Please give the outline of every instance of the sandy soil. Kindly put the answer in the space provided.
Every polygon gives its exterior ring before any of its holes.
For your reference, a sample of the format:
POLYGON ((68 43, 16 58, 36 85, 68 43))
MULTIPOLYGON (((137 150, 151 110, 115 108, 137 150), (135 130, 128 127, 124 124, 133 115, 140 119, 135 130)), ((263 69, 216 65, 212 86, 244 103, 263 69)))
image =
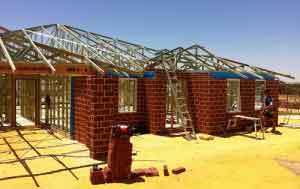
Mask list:
MULTIPOLYGON (((140 189, 147 188, 151 189, 158 188, 171 188, 175 189, 190 188, 246 188, 257 189, 261 188, 300 189, 300 178, 288 169, 279 165, 275 159, 284 159, 300 161, 300 129, 278 128, 282 135, 275 135, 267 132, 265 140, 257 140, 253 138, 254 133, 243 135, 238 135, 227 138, 214 137, 216 139, 210 141, 198 140, 189 142, 181 138, 172 138, 150 135, 145 135, 132 137, 132 141, 134 145, 134 150, 137 151, 137 156, 134 156, 133 168, 141 168, 153 166, 159 169, 162 176, 162 166, 166 164, 171 168, 179 166, 183 166, 187 168, 186 172, 179 175, 172 175, 168 177, 163 176, 150 178, 146 177, 142 178, 140 182, 131 184, 121 183, 92 186, 89 181, 89 168, 84 168, 73 170, 73 175, 67 171, 35 177, 40 187, 37 188, 31 177, 1 180, 1 178, 20 175, 27 173, 20 163, 4 164, 0 164, 0 188, 5 189, 20 188, 24 189, 35 188, 72 189, 87 188, 129 188, 140 189)), ((21 158, 35 156, 39 153, 43 155, 52 154, 61 154, 67 152, 82 151, 76 153, 68 154, 75 157, 57 157, 68 167, 91 164, 97 162, 88 158, 88 152, 84 146, 67 139, 60 140, 42 130, 36 131, 22 131, 24 138, 29 141, 37 141, 29 143, 38 151, 30 150, 30 145, 23 140, 15 131, 0 133, 0 162, 15 158, 13 153, 9 152, 9 148, 3 138, 6 139, 21 158), (48 146, 55 146, 50 148, 42 148, 48 146)), ((51 157, 45 157, 26 161, 33 173, 41 173, 61 169, 64 167, 51 157)))

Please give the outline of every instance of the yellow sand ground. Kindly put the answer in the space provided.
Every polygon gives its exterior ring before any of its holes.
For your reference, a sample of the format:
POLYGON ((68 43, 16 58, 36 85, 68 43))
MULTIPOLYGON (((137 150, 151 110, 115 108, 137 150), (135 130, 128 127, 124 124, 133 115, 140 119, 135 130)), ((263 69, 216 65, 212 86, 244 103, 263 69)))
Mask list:
MULTIPOLYGON (((208 141, 200 140, 189 142, 180 137, 178 138, 172 138, 150 135, 145 135, 132 137, 132 141, 134 145, 134 150, 138 152, 134 159, 133 168, 140 168, 153 166, 159 168, 162 176, 162 167, 165 163, 171 168, 178 166, 183 166, 187 168, 186 172, 180 175, 172 175, 168 177, 164 177, 142 178, 145 180, 138 183, 130 184, 123 183, 119 184, 109 184, 92 186, 89 181, 89 168, 84 168, 73 170, 75 178, 70 172, 66 171, 35 177, 41 189, 66 189, 113 188, 117 189, 122 188, 142 189, 169 188, 179 189, 186 188, 201 188, 205 189, 214 188, 246 188, 257 189, 261 188, 300 189, 300 176, 297 176, 286 168, 280 166, 274 159, 279 158, 300 161, 300 129, 278 128, 283 135, 275 135, 267 132, 265 140, 256 140, 253 138, 254 134, 232 136, 228 138, 223 138, 217 137, 213 140, 208 141)), ((33 131, 20 131, 26 140, 35 142, 29 142, 37 151, 27 149, 31 147, 21 138, 16 131, 0 132, 0 189, 22 189, 37 188, 34 183, 31 177, 6 180, 1 180, 1 178, 20 175, 27 173, 20 163, 6 164, 1 164, 1 162, 11 159, 15 159, 14 154, 10 152, 3 138, 7 140, 16 151, 21 158, 37 156, 37 152, 43 155, 50 154, 61 154, 66 152, 83 151, 81 152, 67 154, 78 157, 58 157, 68 167, 72 167, 80 165, 85 165, 97 162, 85 157, 89 154, 84 146, 67 139, 60 140, 42 130, 37 130, 33 131), (53 146, 49 148, 42 148, 40 147, 53 146), (61 144, 69 144, 62 147, 61 144)), ((26 161, 30 168, 34 174, 61 169, 64 167, 51 157, 40 157, 40 158, 26 161)))

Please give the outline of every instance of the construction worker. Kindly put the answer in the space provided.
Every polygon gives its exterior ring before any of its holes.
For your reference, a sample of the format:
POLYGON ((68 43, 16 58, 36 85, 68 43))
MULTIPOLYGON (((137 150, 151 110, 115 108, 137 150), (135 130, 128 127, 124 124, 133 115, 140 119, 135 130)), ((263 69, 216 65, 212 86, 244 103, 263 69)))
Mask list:
POLYGON ((276 124, 274 119, 273 106, 273 99, 271 95, 270 96, 270 91, 271 90, 267 89, 264 94, 264 99, 263 106, 261 112, 262 116, 261 117, 264 127, 266 127, 268 122, 271 122, 272 124, 272 129, 271 131, 272 133, 276 133, 276 124))
POLYGON ((51 101, 50 96, 47 94, 45 98, 45 102, 46 108, 45 117, 46 125, 49 126, 49 112, 51 101))

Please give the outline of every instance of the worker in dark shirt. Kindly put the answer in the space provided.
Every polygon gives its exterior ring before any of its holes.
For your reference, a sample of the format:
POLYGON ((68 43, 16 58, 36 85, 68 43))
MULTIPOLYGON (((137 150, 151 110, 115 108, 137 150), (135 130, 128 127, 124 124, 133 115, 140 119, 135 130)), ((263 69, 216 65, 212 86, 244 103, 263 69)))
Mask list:
POLYGON ((271 121, 272 125, 272 131, 270 132, 276 132, 276 124, 274 119, 273 106, 273 99, 271 95, 270 96, 270 91, 268 88, 265 92, 264 101, 262 111, 262 120, 265 127, 267 124, 267 122, 271 121))
POLYGON ((46 110, 45 115, 45 120, 47 127, 49 124, 49 114, 51 101, 50 96, 47 94, 44 101, 45 101, 46 110))

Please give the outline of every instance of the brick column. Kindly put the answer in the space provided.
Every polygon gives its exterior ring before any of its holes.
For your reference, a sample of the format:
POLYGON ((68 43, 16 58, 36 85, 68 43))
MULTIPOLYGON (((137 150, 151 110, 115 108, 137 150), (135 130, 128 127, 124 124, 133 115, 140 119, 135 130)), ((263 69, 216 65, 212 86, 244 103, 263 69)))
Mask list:
POLYGON ((89 110, 89 106, 90 102, 88 97, 87 94, 87 81, 88 77, 74 77, 73 80, 73 91, 74 105, 73 109, 74 113, 74 132, 75 140, 87 145, 87 147, 89 142, 88 139, 88 128, 89 110))
POLYGON ((89 106, 90 112, 89 111, 88 132, 90 154, 92 158, 100 160, 105 160, 107 155, 110 136, 112 126, 114 123, 114 116, 116 115, 118 106, 118 78, 100 77, 93 76, 88 78, 88 97, 90 102, 89 106))
POLYGON ((266 89, 269 89, 272 97, 273 98, 274 112, 274 117, 275 123, 278 123, 278 116, 279 100, 279 94, 280 82, 277 80, 269 80, 267 81, 266 82, 266 89))
POLYGON ((226 93, 227 85, 226 80, 216 80, 212 78, 210 78, 209 83, 208 108, 207 112, 208 116, 207 124, 206 125, 205 132, 211 134, 218 134, 222 132, 224 127, 226 124, 226 93))
POLYGON ((208 73, 196 73, 192 74, 188 74, 187 78, 188 82, 188 99, 189 111, 193 121, 194 126, 196 130, 201 132, 205 132, 206 125, 209 118, 208 112, 209 106, 208 97, 209 99, 209 81, 210 77, 208 73))
POLYGON ((241 102, 241 106, 243 114, 243 115, 250 116, 254 116, 255 112, 255 86, 256 88, 255 80, 246 80, 242 79, 244 80, 240 80, 240 88, 241 102))
POLYGON ((144 80, 145 86, 146 105, 147 117, 148 117, 147 121, 147 125, 151 134, 161 134, 161 133, 165 127, 166 115, 166 80, 163 76, 163 74, 158 73, 156 78, 154 79, 146 79, 144 80))

